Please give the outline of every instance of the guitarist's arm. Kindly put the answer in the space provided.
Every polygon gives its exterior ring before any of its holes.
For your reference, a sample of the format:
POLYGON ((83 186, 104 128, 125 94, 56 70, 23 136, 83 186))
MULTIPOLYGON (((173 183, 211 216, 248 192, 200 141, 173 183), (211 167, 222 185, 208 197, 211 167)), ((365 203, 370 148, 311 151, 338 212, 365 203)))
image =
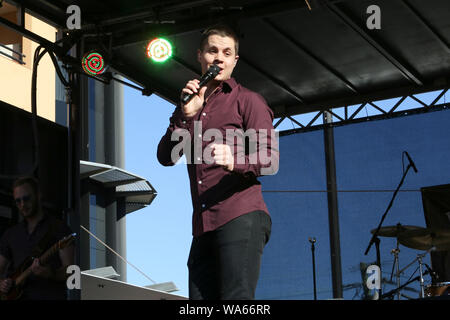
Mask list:
POLYGON ((61 260, 62 264, 61 268, 59 269, 58 270, 56 276, 58 280, 64 281, 66 280, 68 276, 67 271, 67 267, 74 264, 75 251, 75 247, 74 245, 70 245, 60 250, 59 251, 59 256, 61 260))
POLYGON ((12 279, 8 278, 3 278, 6 273, 7 268, 9 264, 9 260, 4 257, 4 256, 0 254, 0 292, 3 293, 7 293, 10 289, 13 283, 12 279))
POLYGON ((68 275, 66 271, 67 267, 74 263, 74 245, 69 246, 59 250, 59 255, 62 265, 59 269, 53 270, 49 267, 44 265, 40 265, 39 259, 35 259, 31 267, 31 271, 36 275, 48 279, 56 281, 65 281, 68 275))

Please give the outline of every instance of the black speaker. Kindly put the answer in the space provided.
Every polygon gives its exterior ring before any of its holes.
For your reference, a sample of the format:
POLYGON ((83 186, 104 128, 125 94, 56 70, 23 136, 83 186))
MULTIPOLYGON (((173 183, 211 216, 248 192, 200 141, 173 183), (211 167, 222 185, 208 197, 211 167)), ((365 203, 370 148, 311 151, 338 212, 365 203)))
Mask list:
MULTIPOLYGON (((445 229, 450 230, 450 184, 445 185, 440 185, 421 188, 423 206, 426 224, 428 228, 445 229)), ((437 273, 438 277, 437 282, 450 282, 450 250, 442 250, 431 252, 431 257, 432 269, 437 273)))

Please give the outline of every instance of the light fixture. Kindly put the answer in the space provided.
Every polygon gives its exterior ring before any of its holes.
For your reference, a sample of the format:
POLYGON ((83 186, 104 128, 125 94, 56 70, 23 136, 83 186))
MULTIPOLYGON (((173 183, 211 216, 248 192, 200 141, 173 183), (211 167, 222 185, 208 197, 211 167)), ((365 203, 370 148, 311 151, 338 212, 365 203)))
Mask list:
POLYGON ((106 65, 105 60, 102 55, 102 54, 96 51, 90 51, 83 56, 82 61, 82 67, 84 71, 88 74, 93 75, 99 75, 105 72, 106 68, 106 65))
POLYGON ((172 55, 173 50, 172 47, 171 43, 165 39, 161 38, 154 38, 147 46, 146 52, 148 57, 152 59, 152 61, 159 63, 161 63, 167 61, 172 55))

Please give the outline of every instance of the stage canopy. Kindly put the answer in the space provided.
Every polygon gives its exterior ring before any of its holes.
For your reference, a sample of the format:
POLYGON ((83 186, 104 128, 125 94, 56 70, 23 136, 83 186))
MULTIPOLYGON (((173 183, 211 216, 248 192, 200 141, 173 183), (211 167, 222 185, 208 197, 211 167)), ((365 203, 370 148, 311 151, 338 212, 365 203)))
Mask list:
POLYGON ((120 74, 130 80, 146 94, 154 93, 171 102, 177 103, 181 89, 188 80, 200 77, 200 68, 195 57, 201 32, 205 27, 220 22, 225 22, 236 28, 241 38, 240 59, 234 75, 240 83, 262 94, 275 112, 276 118, 446 88, 450 78, 450 22, 448 15, 450 4, 449 0, 362 0, 334 1, 300 0, 288 1, 257 0, 247 1, 176 0, 166 1, 132 0, 127 1, 63 0, 17 0, 8 2, 21 6, 30 13, 63 30, 75 38, 84 37, 86 49, 104 49, 108 52, 111 77, 120 74), (174 45, 173 57, 164 64, 152 63, 146 56, 146 46, 154 37, 165 37, 174 45), (75 32, 67 30, 68 6, 79 5, 81 16, 81 28, 75 32))

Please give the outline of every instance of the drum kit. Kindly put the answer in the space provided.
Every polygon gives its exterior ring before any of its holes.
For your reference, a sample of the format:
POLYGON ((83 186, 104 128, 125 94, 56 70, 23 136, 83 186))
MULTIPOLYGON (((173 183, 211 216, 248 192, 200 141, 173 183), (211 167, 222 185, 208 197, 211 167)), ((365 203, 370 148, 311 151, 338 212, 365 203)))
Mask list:
MULTIPOLYGON (((382 237, 390 237, 398 239, 396 248, 390 251, 394 256, 394 261, 391 278, 394 273, 394 269, 396 269, 395 273, 397 282, 397 288, 388 293, 382 295, 382 297, 392 297, 395 293, 400 300, 401 289, 408 284, 419 279, 420 285, 420 298, 428 298, 450 296, 450 282, 438 282, 436 279, 436 274, 428 265, 423 262, 423 258, 429 253, 433 251, 445 251, 450 250, 450 229, 425 228, 416 226, 401 225, 400 223, 394 226, 381 227, 377 234, 382 237), (399 244, 409 248, 424 251, 416 256, 418 257, 401 270, 399 266, 399 252, 400 254, 399 244), (419 276, 405 284, 400 286, 400 275, 409 267, 418 261, 419 266, 419 276), (424 275, 430 274, 432 278, 431 284, 425 286, 424 275), (424 272, 424 266, 428 269, 424 272)), ((375 229, 370 232, 374 234, 377 229, 375 229)))

